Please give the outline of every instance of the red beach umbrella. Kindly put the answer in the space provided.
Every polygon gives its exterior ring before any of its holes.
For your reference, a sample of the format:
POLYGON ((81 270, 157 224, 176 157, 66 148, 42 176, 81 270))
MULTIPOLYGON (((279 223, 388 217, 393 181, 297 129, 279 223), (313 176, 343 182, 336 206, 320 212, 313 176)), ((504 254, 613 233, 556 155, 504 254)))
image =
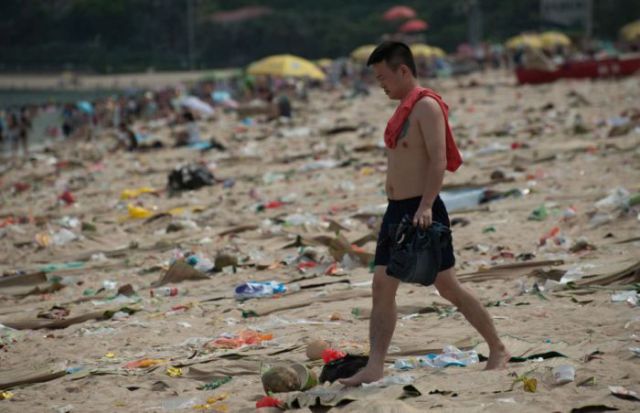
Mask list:
POLYGON ((405 6, 394 6, 389 9, 385 12, 383 16, 384 20, 389 21, 414 18, 416 16, 416 12, 412 8, 405 6))
POLYGON ((428 28, 428 24, 424 20, 418 19, 412 19, 403 24, 399 29, 399 31, 404 33, 411 32, 420 32, 425 30, 428 28))

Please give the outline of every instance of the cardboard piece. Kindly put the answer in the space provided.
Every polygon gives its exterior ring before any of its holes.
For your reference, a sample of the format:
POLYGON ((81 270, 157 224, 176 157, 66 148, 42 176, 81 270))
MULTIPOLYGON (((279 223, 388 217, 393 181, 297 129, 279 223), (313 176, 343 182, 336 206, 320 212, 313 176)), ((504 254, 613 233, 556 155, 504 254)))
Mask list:
POLYGON ((9 370, 0 372, 0 390, 7 389, 28 384, 40 383, 50 381, 66 375, 66 370, 58 368, 43 368, 38 370, 26 371, 21 371, 9 370))
POLYGON ((498 279, 511 278, 516 278, 531 275, 533 270, 537 268, 562 265, 565 262, 561 260, 545 260, 543 261, 532 261, 494 266, 488 269, 470 273, 463 273, 458 275, 458 280, 463 281, 480 282, 498 279))
POLYGON ((60 329, 65 328, 71 325, 81 323, 90 320, 100 320, 105 318, 105 311, 96 311, 78 316, 60 320, 51 320, 39 318, 33 319, 27 319, 15 321, 1 321, 5 326, 19 330, 32 329, 34 330, 39 329, 60 329))
POLYGON ((337 382, 330 385, 320 385, 304 392, 288 393, 286 397, 286 403, 289 408, 303 408, 313 406, 335 406, 346 403, 369 400, 375 404, 380 402, 380 400, 395 400, 408 397, 420 395, 420 391, 411 385, 393 385, 384 388, 376 387, 346 387, 337 382))
POLYGON ((183 260, 176 260, 171 266, 161 279, 156 281, 151 284, 152 287, 159 287, 171 283, 178 283, 189 280, 200 280, 209 278, 207 275, 197 270, 183 260))
POLYGON ((254 316, 262 316, 290 309, 305 307, 317 303, 324 303, 338 301, 348 300, 356 298, 370 297, 372 293, 369 289, 354 289, 335 293, 321 297, 311 297, 299 294, 293 295, 286 300, 268 300, 268 302, 258 302, 252 306, 244 309, 245 312, 254 316))

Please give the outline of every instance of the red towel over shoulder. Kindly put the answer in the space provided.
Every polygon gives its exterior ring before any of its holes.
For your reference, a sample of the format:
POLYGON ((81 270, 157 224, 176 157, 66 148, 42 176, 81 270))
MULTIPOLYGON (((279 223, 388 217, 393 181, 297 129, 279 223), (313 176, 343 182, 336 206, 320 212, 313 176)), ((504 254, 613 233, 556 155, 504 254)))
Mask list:
POLYGON ((452 172, 456 171, 462 163, 462 157, 455 143, 453 135, 448 120, 448 106, 439 95, 432 90, 427 88, 417 87, 410 92, 400 104, 393 115, 389 120, 385 130, 384 137, 385 143, 388 148, 392 149, 396 147, 397 141, 404 125, 413 109, 414 105, 421 99, 425 97, 430 97, 437 101, 442 110, 445 122, 446 134, 446 161, 447 159, 446 169, 452 172))

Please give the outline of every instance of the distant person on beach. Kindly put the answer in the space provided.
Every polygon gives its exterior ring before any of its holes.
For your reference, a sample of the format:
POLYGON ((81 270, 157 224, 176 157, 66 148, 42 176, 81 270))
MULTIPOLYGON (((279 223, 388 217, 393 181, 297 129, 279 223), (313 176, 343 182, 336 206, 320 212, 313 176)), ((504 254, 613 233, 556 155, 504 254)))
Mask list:
POLYGON ((20 142, 21 138, 21 134, 20 115, 14 110, 12 110, 7 113, 6 122, 6 137, 8 142, 12 149, 13 159, 14 163, 18 161, 19 147, 20 142))
POLYGON ((201 142, 201 137, 199 127, 194 115, 191 111, 186 110, 181 114, 180 121, 181 123, 185 124, 185 129, 181 131, 176 134, 176 146, 185 146, 201 142))
POLYGON ((5 133, 6 129, 5 120, 5 112, 2 110, 0 110, 0 153, 4 151, 3 150, 5 139, 5 133))
POLYGON ((63 135, 66 139, 72 135, 74 128, 73 124, 74 110, 71 104, 66 104, 62 111, 62 127, 61 127, 63 135))
MULTIPOLYGON (((382 379, 386 354, 396 325, 397 313, 395 297, 400 281, 386 273, 390 258, 391 239, 390 229, 399 224, 404 215, 408 215, 414 225, 426 229, 435 221, 450 228, 449 216, 439 193, 442 187, 445 170, 454 171, 461 165, 462 159, 453 139, 447 118, 448 108, 440 96, 431 90, 419 87, 416 76, 416 67, 410 48, 404 43, 388 41, 381 44, 370 55, 367 65, 372 66, 377 80, 389 99, 401 101, 385 130, 388 164, 386 184, 388 203, 378 238, 374 261, 375 269, 373 279, 373 307, 369 326, 370 353, 368 364, 352 377, 340 380, 343 385, 356 386, 382 379)), ((455 305, 458 309, 487 342, 490 353, 485 369, 498 369, 505 368, 510 356, 498 335, 489 313, 476 297, 457 280, 454 269, 455 261, 453 246, 442 249, 442 262, 434 283, 440 295, 455 305)), ((429 331, 425 328, 425 338, 429 331)))
POLYGON ((138 147, 138 143, 135 132, 124 122, 121 122, 118 128, 117 134, 118 142, 118 146, 114 149, 124 148, 128 151, 135 151, 138 147))
POLYGON ((260 95, 268 105, 268 111, 267 120, 271 121, 272 120, 282 118, 292 118, 292 107, 290 98, 287 93, 287 90, 283 90, 278 93, 277 96, 270 90, 265 88, 260 90, 260 95))
POLYGON ((292 118, 292 109, 291 100, 287 92, 287 91, 291 89, 285 89, 278 94, 274 99, 274 114, 278 117, 292 118))
MULTIPOLYGON (((19 125, 19 129, 18 138, 20 146, 22 146, 24 158, 27 159, 29 156, 28 144, 29 136, 32 126, 31 117, 31 113, 28 107, 25 106, 20 109, 19 125)), ((13 152, 17 155, 18 151, 17 144, 13 152)))

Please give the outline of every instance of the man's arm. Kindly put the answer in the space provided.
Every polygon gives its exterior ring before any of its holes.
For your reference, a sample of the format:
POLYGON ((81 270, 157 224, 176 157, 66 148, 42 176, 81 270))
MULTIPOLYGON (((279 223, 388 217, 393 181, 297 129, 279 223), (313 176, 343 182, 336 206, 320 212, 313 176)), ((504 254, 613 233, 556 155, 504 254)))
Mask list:
POLYGON ((415 108, 421 134, 424 140, 429 160, 426 170, 425 187, 420 205, 414 219, 414 223, 425 227, 431 224, 431 208, 441 189, 443 181, 446 165, 446 154, 445 123, 442 110, 437 101, 431 98, 425 98, 416 103, 415 108))

